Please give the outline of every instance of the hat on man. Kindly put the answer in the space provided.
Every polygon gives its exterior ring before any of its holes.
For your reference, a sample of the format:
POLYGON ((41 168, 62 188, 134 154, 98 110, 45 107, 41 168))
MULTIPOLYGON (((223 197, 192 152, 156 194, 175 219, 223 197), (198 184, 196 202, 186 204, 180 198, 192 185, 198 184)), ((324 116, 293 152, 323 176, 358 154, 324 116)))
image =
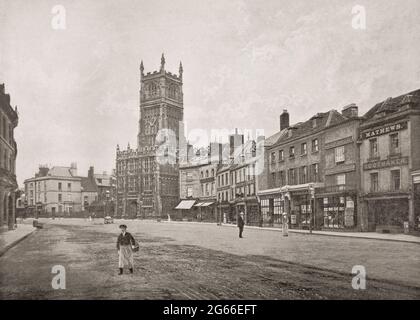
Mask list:
POLYGON ((125 224, 121 224, 119 227, 120 229, 124 228, 127 229, 127 226, 125 224))
POLYGON ((243 216, 244 214, 244 212, 240 212, 240 215, 243 216))

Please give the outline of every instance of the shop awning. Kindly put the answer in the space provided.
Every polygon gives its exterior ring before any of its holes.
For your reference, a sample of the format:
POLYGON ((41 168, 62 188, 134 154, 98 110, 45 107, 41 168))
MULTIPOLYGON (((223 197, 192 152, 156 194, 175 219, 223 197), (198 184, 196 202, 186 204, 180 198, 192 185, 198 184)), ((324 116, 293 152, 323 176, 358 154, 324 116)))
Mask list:
POLYGON ((186 210, 191 209, 195 202, 195 200, 183 200, 177 205, 178 206, 174 208, 177 209, 184 209, 186 210))
POLYGON ((211 205, 215 202, 199 202, 193 206, 197 207, 206 207, 211 205))

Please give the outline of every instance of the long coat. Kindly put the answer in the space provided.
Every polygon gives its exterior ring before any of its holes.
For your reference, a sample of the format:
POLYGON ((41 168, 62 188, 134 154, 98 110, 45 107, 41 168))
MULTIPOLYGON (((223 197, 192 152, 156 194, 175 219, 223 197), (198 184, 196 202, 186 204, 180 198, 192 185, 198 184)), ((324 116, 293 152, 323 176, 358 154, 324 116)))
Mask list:
POLYGON ((243 220, 242 216, 239 215, 238 218, 238 226, 239 228, 243 228, 245 224, 244 219, 243 220))

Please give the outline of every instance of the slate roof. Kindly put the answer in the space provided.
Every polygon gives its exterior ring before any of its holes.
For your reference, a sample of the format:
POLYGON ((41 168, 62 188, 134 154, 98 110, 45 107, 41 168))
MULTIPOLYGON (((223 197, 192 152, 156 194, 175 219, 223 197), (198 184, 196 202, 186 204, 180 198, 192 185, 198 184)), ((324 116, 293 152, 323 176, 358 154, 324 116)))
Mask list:
POLYGON ((48 170, 48 176, 67 177, 73 177, 70 170, 72 168, 68 167, 55 166, 48 170))
POLYGON ((344 116, 336 110, 333 109, 329 111, 322 113, 318 113, 311 117, 309 120, 292 125, 288 128, 284 129, 271 137, 269 142, 268 147, 280 145, 289 141, 297 138, 315 133, 321 130, 335 125, 350 119, 344 116), (317 118, 317 123, 315 127, 313 125, 313 119, 317 118), (292 134, 290 137, 288 133, 292 129, 292 134), (273 142, 276 137, 278 137, 276 142, 273 142))
POLYGON ((98 189, 96 184, 94 180, 88 177, 81 177, 81 182, 82 192, 98 192, 98 189))
POLYGON ((418 89, 394 98, 390 97, 385 100, 378 103, 367 112, 364 116, 365 119, 369 119, 379 114, 383 113, 387 114, 400 111, 400 107, 401 107, 403 102, 412 99, 419 103, 420 99, 420 89, 418 89))

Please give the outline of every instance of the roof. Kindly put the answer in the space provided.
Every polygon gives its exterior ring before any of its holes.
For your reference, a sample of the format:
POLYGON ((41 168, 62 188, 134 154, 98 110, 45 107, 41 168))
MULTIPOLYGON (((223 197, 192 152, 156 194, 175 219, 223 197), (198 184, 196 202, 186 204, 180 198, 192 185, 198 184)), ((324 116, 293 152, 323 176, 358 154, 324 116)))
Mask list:
POLYGON ((81 182, 82 192, 97 192, 98 190, 97 186, 94 180, 91 179, 87 177, 81 177, 81 182))
POLYGON ((106 174, 94 174, 95 182, 97 186, 106 187, 111 186, 111 181, 112 177, 110 175, 106 174), (99 179, 101 179, 101 182, 99 182, 99 179))
POLYGON ((284 130, 279 131, 273 135, 264 140, 264 146, 270 146, 274 144, 278 141, 280 137, 287 133, 287 129, 282 129, 284 130))
POLYGON ((47 175, 50 176, 69 177, 73 177, 73 175, 71 173, 70 167, 66 167, 57 166, 50 168, 47 175))
POLYGON ((406 102, 411 100, 417 102, 419 105, 420 99, 420 89, 418 89, 394 98, 390 97, 385 100, 378 103, 367 112, 364 116, 365 119, 369 119, 375 116, 383 113, 387 114, 400 111, 401 106, 406 102))
MULTIPOLYGON (((278 137, 277 141, 269 146, 274 146, 289 142, 289 141, 297 139, 297 138, 313 134, 324 129, 335 125, 341 122, 347 121, 349 119, 334 109, 327 112, 322 113, 318 113, 305 122, 301 122, 291 126, 285 129, 278 133, 278 137), (313 119, 317 118, 317 123, 315 127, 313 125, 313 119), (292 135, 286 134, 291 131, 292 129, 292 135)), ((272 142, 276 138, 276 134, 270 138, 272 142)))

